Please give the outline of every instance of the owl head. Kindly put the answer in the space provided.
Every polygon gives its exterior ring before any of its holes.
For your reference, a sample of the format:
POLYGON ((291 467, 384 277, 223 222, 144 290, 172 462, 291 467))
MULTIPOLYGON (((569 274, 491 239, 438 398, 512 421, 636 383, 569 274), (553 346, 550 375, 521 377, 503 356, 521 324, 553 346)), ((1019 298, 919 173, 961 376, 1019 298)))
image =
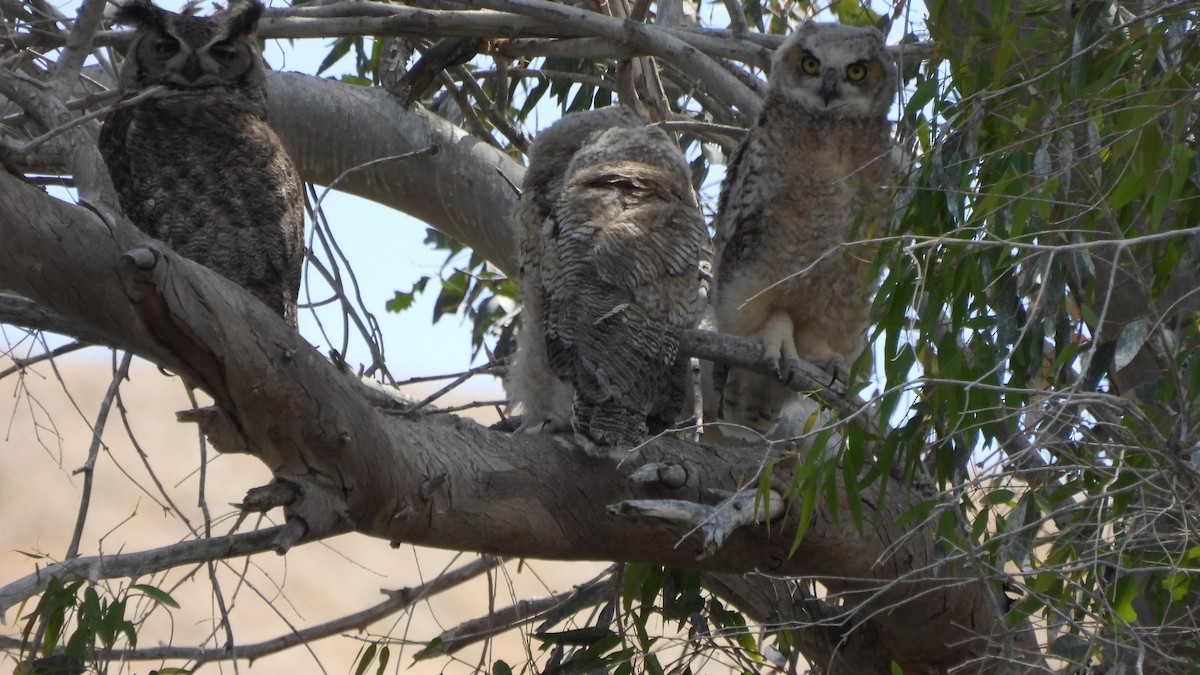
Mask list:
POLYGON ((134 91, 155 85, 164 85, 171 89, 242 88, 261 89, 265 70, 253 35, 264 6, 257 0, 233 3, 226 9, 206 17, 176 14, 157 7, 148 0, 134 0, 120 7, 114 18, 116 23, 136 25, 138 31, 122 69, 121 84, 126 91, 134 91))
POLYGON ((585 183, 599 176, 599 184, 606 186, 621 182, 612 180, 612 174, 641 175, 643 170, 649 170, 657 176, 655 182, 678 198, 689 202, 692 194, 690 169, 679 147, 666 131, 653 126, 609 128, 590 135, 572 159, 566 172, 567 180, 578 181, 582 176, 585 183))
POLYGON ((808 22, 791 34, 773 55, 770 82, 770 93, 807 112, 844 118, 885 116, 891 106, 896 88, 896 72, 894 62, 887 52, 881 34, 876 30, 831 23, 808 22))
POLYGON ((573 156, 588 143, 592 136, 606 129, 617 127, 630 128, 642 127, 643 123, 632 110, 623 106, 612 106, 593 110, 573 113, 564 116, 553 125, 537 135, 530 151, 530 161, 522 190, 531 194, 543 216, 549 214, 558 198, 562 181, 573 156))

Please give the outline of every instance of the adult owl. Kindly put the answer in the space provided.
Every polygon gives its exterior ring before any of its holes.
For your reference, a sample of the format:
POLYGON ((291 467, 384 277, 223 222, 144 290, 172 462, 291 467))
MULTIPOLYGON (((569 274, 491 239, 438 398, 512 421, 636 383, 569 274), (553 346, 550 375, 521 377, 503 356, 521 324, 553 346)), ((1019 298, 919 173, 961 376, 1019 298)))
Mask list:
POLYGON ((678 355, 678 331, 697 325, 704 306, 706 270, 710 255, 707 232, 694 197, 686 160, 670 136, 657 127, 645 127, 628 109, 614 108, 568 116, 535 140, 522 198, 522 285, 527 313, 509 393, 525 408, 526 428, 561 428, 568 404, 576 440, 593 456, 630 447, 672 425, 680 413, 688 384, 688 361, 678 355))
POLYGON ((264 7, 256 0, 235 4, 209 17, 182 16, 157 7, 147 0, 135 0, 119 8, 114 20, 138 27, 120 73, 120 88, 124 100, 157 86, 162 90, 133 104, 115 108, 106 116, 99 143, 126 215, 143 231, 169 245, 177 252, 237 282, 296 327, 296 304, 304 256, 302 184, 285 147, 266 121, 265 67, 253 35, 264 7))
MULTIPOLYGON (((867 278, 874 251, 870 246, 846 244, 870 239, 888 218, 894 142, 887 117, 896 89, 896 71, 877 30, 810 21, 787 38, 772 57, 768 94, 762 113, 732 157, 723 183, 715 226, 714 310, 717 329, 761 342, 766 356, 776 363, 785 381, 797 359, 807 360, 842 378, 864 348, 872 281, 867 278)), ((781 411, 798 396, 777 380, 733 369, 725 384, 718 418, 769 436, 779 424, 781 411)))

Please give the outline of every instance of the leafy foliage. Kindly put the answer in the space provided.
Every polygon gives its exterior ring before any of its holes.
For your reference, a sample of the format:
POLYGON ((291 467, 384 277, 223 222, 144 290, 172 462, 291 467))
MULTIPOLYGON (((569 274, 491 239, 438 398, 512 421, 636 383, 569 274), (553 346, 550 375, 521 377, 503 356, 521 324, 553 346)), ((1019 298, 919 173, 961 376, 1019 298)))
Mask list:
POLYGON ((126 614, 130 591, 140 593, 155 604, 178 609, 178 603, 167 593, 150 585, 134 584, 115 598, 102 597, 96 586, 80 581, 65 583, 53 577, 39 599, 35 609, 24 617, 26 624, 21 638, 29 657, 18 666, 17 672, 32 675, 44 672, 83 672, 85 663, 107 664, 109 652, 123 639, 132 648, 137 646, 137 626, 126 614))
POLYGON ((1172 288, 1194 257, 1199 188, 1193 93, 1199 84, 1193 11, 1166 4, 1135 20, 1094 2, 1068 13, 1021 3, 993 3, 991 15, 971 14, 954 2, 930 2, 930 32, 944 61, 915 85, 899 124, 912 154, 918 158, 877 299, 885 414, 899 414, 899 391, 912 399, 885 451, 927 467, 943 487, 964 490, 960 526, 939 530, 948 540, 985 556, 997 570, 1015 564, 1022 596, 1008 619, 1031 616, 1058 634, 1056 656, 1080 663, 1106 652, 1109 659, 1131 641, 1159 638, 1136 607, 1150 607, 1159 619, 1177 613, 1196 575, 1183 571, 1194 543, 1183 504, 1193 503, 1197 468, 1180 461, 1192 443, 1196 405, 1194 301, 1172 288))

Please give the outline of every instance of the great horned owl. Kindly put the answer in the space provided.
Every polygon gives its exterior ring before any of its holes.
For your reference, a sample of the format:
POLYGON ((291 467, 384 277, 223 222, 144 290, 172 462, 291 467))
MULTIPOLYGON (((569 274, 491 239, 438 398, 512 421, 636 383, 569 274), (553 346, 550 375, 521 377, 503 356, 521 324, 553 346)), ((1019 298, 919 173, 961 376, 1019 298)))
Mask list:
POLYGON ((135 0, 118 9, 116 22, 136 25, 138 30, 121 70, 120 87, 125 100, 157 85, 163 90, 132 105, 116 108, 107 115, 100 136, 100 146, 126 214, 142 231, 168 244, 178 253, 208 267, 243 286, 296 327, 296 304, 304 256, 302 183, 281 141, 266 122, 265 68, 253 35, 264 7, 257 0, 235 5, 206 18, 169 13, 145 0, 135 0))
MULTIPOLYGON (((733 155, 723 185, 715 227, 714 305, 717 330, 761 342, 767 356, 778 364, 785 381, 796 359, 805 359, 842 378, 864 348, 871 289, 867 276, 874 249, 845 243, 870 239, 887 218, 894 146, 887 116, 896 88, 896 72, 878 31, 835 24, 807 23, 790 35, 772 57, 768 96, 759 119, 733 155)), ((734 369, 725 385, 719 418, 769 435, 779 423, 781 410, 797 396, 778 381, 734 369)))
POLYGON ((568 116, 535 140, 522 198, 524 327, 509 394, 525 408, 525 428, 561 428, 568 418, 580 443, 593 455, 631 446, 671 425, 680 413, 688 382, 688 363, 678 355, 678 332, 696 325, 703 310, 706 270, 710 255, 707 232, 692 191, 687 165, 676 143, 661 129, 645 126, 627 109, 613 108, 568 116))

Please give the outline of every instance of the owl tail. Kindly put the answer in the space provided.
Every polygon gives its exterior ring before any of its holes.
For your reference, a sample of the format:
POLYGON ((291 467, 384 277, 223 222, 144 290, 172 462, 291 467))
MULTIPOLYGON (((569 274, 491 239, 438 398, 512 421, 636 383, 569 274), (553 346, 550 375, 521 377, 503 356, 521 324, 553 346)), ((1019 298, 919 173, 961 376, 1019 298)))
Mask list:
POLYGON ((577 398, 574 410, 573 423, 576 437, 590 454, 597 455, 607 454, 605 450, 614 448, 628 449, 643 441, 647 433, 646 415, 644 411, 608 401, 591 404, 577 398))

